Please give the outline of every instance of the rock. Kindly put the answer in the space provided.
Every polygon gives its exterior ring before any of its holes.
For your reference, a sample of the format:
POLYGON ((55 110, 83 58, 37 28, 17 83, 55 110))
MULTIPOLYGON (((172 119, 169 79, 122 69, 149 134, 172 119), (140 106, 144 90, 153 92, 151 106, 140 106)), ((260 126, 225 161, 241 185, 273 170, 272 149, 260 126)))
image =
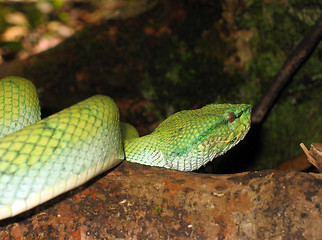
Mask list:
POLYGON ((0 222, 0 239, 22 238, 27 239, 202 239, 318 239, 322 236, 321 200, 322 194, 321 188, 322 174, 304 173, 293 171, 271 171, 247 172, 229 175, 210 175, 176 171, 124 162, 117 167, 85 185, 21 215, 0 222))

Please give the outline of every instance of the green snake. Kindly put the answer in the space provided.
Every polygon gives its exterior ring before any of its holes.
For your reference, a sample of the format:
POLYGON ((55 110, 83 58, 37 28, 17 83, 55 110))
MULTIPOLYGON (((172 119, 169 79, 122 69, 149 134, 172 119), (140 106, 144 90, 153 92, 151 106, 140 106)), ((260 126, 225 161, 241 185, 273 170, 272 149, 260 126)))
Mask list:
POLYGON ((216 157, 226 152, 243 139, 250 127, 251 105, 247 104, 211 104, 196 110, 186 110, 173 114, 161 123, 151 134, 139 138, 134 126, 119 122, 119 111, 114 101, 109 97, 101 95, 96 95, 63 110, 40 121, 40 108, 36 88, 30 81, 19 77, 6 77, 0 81, 0 220, 11 217, 28 210, 80 185, 101 173, 119 164, 122 160, 183 171, 192 171, 199 168, 216 157))

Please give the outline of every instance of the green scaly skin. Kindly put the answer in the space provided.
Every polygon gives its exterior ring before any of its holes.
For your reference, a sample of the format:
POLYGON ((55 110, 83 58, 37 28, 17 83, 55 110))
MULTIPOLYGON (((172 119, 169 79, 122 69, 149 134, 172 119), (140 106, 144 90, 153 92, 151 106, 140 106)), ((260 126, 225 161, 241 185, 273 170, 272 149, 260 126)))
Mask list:
POLYGON ((215 157, 226 152, 243 138, 249 129, 251 106, 246 104, 211 104, 197 110, 182 111, 171 116, 162 123, 153 133, 139 138, 137 132, 133 126, 119 122, 119 111, 114 101, 109 97, 97 95, 72 106, 38 122, 40 114, 39 101, 34 86, 27 80, 16 77, 11 77, 0 80, 0 104, 5 107, 0 108, 0 116, 6 117, 0 123, 0 132, 11 132, 12 126, 23 128, 0 139, 0 220, 17 215, 51 199, 84 183, 95 176, 119 164, 125 157, 128 161, 186 171, 191 171, 197 169, 215 157), (8 122, 8 117, 15 123, 8 122), (13 107, 6 107, 10 103, 13 107), (6 114, 2 109, 6 108, 6 114))
POLYGON ((124 147, 127 161, 148 165, 168 168, 183 171, 192 171, 197 169, 204 165, 216 157, 225 153, 243 139, 250 127, 250 121, 251 105, 245 104, 210 104, 200 109, 194 110, 185 110, 172 115, 164 121, 150 134, 142 137, 125 140, 124 147), (229 113, 234 113, 236 118, 231 122, 227 121, 229 113))
POLYGON ((34 123, 40 120, 40 108, 39 101, 35 86, 31 82, 19 77, 8 77, 0 81, 0 137, 3 137, 24 127, 34 123))

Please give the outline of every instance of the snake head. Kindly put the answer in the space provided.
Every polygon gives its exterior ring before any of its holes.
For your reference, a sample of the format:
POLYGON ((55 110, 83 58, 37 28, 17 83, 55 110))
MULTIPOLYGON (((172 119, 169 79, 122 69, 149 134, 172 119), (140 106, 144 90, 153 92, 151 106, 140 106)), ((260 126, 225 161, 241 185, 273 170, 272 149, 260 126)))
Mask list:
POLYGON ((125 146, 125 150, 126 160, 143 164, 168 168, 183 171, 192 171, 199 168, 216 157, 223 154, 241 141, 249 130, 251 121, 251 105, 247 104, 210 104, 200 109, 194 110, 186 110, 173 114, 163 122, 149 135, 129 141, 125 146), (131 153, 135 150, 135 154, 131 153))

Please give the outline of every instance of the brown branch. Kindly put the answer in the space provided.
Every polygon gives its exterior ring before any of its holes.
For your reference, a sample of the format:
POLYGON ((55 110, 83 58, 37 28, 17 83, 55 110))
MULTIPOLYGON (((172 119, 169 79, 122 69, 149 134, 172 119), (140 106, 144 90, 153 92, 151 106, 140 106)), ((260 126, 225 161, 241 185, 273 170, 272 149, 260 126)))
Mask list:
POLYGON ((24 215, 0 222, 0 239, 108 239, 250 239, 319 239, 322 234, 321 204, 322 190, 320 186, 322 178, 321 174, 304 173, 293 171, 273 171, 249 172, 230 175, 210 175, 180 172, 124 162, 105 176, 86 187, 75 191, 54 204, 46 204, 24 215))
POLYGON ((288 58, 280 70, 275 77, 273 83, 268 91, 265 95, 261 100, 254 112, 252 118, 252 122, 256 123, 260 123, 263 119, 275 101, 282 90, 290 81, 295 72, 299 69, 301 65, 308 57, 312 53, 314 49, 318 44, 321 39, 322 35, 322 15, 316 22, 315 24, 307 34, 300 44, 296 48, 294 51, 288 58))

